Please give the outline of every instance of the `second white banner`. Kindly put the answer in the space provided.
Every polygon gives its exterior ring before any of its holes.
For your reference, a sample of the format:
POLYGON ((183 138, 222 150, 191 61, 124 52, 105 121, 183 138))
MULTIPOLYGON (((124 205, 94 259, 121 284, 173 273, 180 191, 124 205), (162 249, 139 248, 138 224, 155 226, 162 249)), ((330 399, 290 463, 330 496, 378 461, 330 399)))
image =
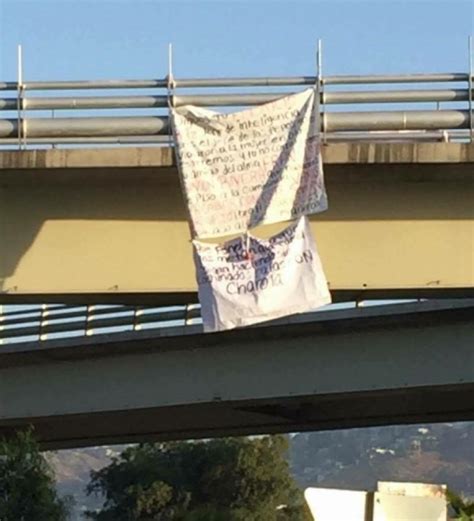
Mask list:
POLYGON ((331 299, 326 279, 307 218, 302 216, 297 223, 291 225, 268 240, 260 239, 251 235, 229 241, 221 245, 197 241, 193 241, 200 301, 202 309, 204 331, 219 331, 253 324, 296 313, 306 312, 330 303, 331 299))

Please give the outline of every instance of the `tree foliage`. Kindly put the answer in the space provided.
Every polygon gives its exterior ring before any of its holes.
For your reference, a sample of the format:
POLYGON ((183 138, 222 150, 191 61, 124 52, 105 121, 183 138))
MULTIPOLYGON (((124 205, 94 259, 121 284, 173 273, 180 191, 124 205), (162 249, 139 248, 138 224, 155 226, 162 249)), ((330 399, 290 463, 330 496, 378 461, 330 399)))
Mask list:
POLYGON ((56 492, 52 469, 43 455, 40 451, 31 431, 20 431, 11 440, 0 439, 0 521, 65 521, 68 517, 68 500, 59 498, 56 492))
POLYGON ((88 518, 97 521, 162 521, 299 521, 311 518, 305 506, 302 494, 296 487, 290 475, 286 455, 288 446, 286 438, 282 436, 255 438, 233 438, 194 442, 176 442, 153 444, 144 444, 128 448, 107 467, 91 474, 92 478, 87 490, 89 494, 96 493, 104 497, 104 506, 99 512, 88 512, 88 518))
POLYGON ((446 494, 448 502, 454 514, 456 519, 460 521, 474 521, 474 501, 470 501, 467 499, 457 494, 451 490, 448 490, 446 494))

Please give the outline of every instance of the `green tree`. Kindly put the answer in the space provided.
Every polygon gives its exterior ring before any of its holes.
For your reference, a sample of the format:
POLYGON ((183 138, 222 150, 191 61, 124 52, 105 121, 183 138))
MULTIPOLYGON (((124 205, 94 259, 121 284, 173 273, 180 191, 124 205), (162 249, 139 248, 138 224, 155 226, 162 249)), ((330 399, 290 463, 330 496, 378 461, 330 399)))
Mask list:
POLYGON ((104 496, 104 506, 99 512, 88 512, 88 518, 97 521, 158 521, 162 520, 189 521, 297 521, 312 519, 305 505, 301 491, 297 489, 290 475, 286 457, 288 448, 287 439, 282 436, 253 438, 230 438, 207 441, 145 444, 128 448, 107 467, 91 474, 92 478, 87 490, 89 494, 95 493, 104 496))
POLYGON ((450 506, 455 516, 454 520, 455 519, 461 521, 474 521, 474 501, 470 501, 463 497, 457 494, 450 490, 448 490, 446 494, 447 499, 450 506))
POLYGON ((0 439, 0 521, 63 521, 68 519, 69 499, 60 499, 56 493, 52 470, 45 458, 40 452, 38 445, 30 430, 18 432, 12 439, 0 439))

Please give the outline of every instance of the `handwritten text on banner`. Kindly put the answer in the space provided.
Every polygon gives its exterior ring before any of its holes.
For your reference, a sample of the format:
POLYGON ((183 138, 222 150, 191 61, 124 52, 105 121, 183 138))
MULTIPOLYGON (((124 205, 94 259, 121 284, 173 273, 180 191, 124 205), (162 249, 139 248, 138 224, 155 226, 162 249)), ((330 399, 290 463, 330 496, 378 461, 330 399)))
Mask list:
POLYGON ((329 303, 331 299, 326 280, 307 218, 303 217, 297 223, 290 226, 268 240, 259 239, 250 235, 245 238, 238 238, 227 242, 222 245, 193 241, 200 301, 202 310, 204 331, 217 331, 249 325, 295 313, 305 312, 329 303))
POLYGON ((221 236, 243 232, 260 224, 279 222, 326 210, 327 204, 320 151, 316 96, 314 88, 261 106, 231 114, 221 114, 208 110, 190 106, 171 110, 175 138, 177 159, 189 211, 194 236, 202 238, 221 236))

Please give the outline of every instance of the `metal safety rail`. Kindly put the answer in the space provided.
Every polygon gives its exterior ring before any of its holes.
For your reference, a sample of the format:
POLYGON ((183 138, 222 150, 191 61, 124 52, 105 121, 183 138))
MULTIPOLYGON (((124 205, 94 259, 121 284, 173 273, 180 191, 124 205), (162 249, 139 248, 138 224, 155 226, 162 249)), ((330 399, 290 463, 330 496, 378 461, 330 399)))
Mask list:
POLYGON ((24 81, 20 48, 18 60, 18 81, 0 83, 0 113, 6 116, 0 119, 0 145, 24 147, 33 145, 58 144, 114 144, 170 143, 169 108, 191 104, 219 109, 249 107, 269 102, 309 86, 316 86, 319 92, 322 136, 326 141, 378 140, 472 140, 474 135, 473 98, 474 69, 472 38, 469 38, 469 66, 467 72, 393 75, 353 75, 323 76, 321 65, 321 49, 319 45, 316 75, 295 77, 213 78, 179 79, 173 77, 170 57, 168 75, 161 79, 137 80, 45 81, 24 81), (41 92, 40 96, 30 95, 36 91, 41 92), (79 116, 69 116, 71 111, 79 116), (67 117, 58 116, 62 111, 67 117), (68 93, 59 96, 58 92, 68 93))
POLYGON ((200 307, 197 303, 183 306, 161 307, 114 305, 80 305, 44 304, 33 306, 22 306, 18 309, 2 310, 0 305, 0 345, 8 343, 43 341, 58 338, 66 338, 74 336, 88 336, 96 334, 106 334, 121 333, 125 331, 138 331, 142 329, 176 326, 180 327, 200 323, 200 307))
MULTIPOLYGON (((188 334, 192 332, 201 332, 201 309, 199 304, 193 304, 162 307, 147 305, 143 306, 121 305, 93 305, 40 304, 27 306, 12 306, 0 307, 0 355, 4 346, 15 344, 39 344, 51 340, 65 340, 76 337, 87 337, 101 335, 109 337, 114 335, 133 334, 145 330, 166 336, 188 334)), ((383 301, 373 300, 346 302, 326 306, 315 311, 274 320, 259 325, 266 326, 273 324, 313 321, 318 317, 322 320, 326 317, 361 317, 370 314, 380 315, 401 313, 408 308, 413 312, 422 312, 427 310, 466 307, 473 306, 474 299, 468 298, 456 299, 419 299, 383 301)))

